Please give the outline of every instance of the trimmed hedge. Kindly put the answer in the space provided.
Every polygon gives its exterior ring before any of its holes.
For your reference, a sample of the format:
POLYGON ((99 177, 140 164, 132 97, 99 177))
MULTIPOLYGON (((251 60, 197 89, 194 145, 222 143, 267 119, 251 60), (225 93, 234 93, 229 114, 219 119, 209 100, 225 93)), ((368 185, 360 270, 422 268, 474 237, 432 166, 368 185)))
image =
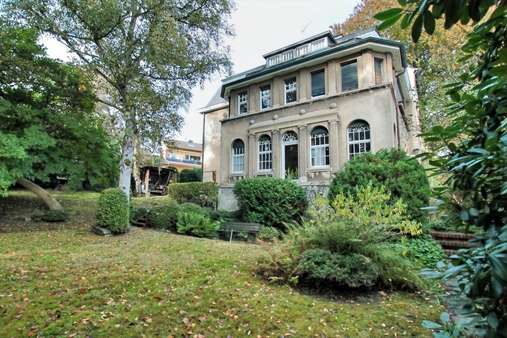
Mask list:
POLYGON ((188 183, 173 183, 168 185, 168 195, 173 198, 179 203, 192 203, 197 204, 203 207, 216 207, 218 200, 218 185, 212 182, 190 182, 188 183))
POLYGON ((181 183, 196 182, 200 182, 202 181, 203 173, 201 168, 194 168, 190 169, 185 169, 180 172, 178 180, 181 183))
POLYGON ((270 226, 283 229, 286 223, 298 222, 306 209, 307 202, 305 190, 292 181, 279 178, 269 177, 257 177, 253 178, 248 178, 237 182, 234 188, 234 192, 238 200, 241 216, 244 221, 261 223, 265 226, 270 226))
POLYGON ((100 196, 98 202, 96 218, 97 220, 97 225, 109 229, 112 233, 117 234, 128 232, 129 222, 129 202, 127 197, 120 188, 111 188, 103 191, 100 196))
POLYGON ((331 184, 329 194, 329 199, 334 200, 335 196, 341 193, 346 193, 351 194, 355 193, 357 187, 371 185, 375 187, 383 186, 387 192, 391 193, 391 202, 394 203, 401 198, 407 207, 407 211, 411 218, 421 220, 425 219, 425 213, 420 209, 427 206, 429 202, 430 190, 429 182, 424 168, 418 161, 408 155, 403 151, 395 149, 387 149, 374 153, 366 153, 355 157, 346 164, 343 170, 335 174, 335 176, 331 184))
POLYGON ((161 229, 176 231, 177 214, 179 210, 179 205, 174 199, 167 197, 154 197, 146 199, 135 199, 133 205, 131 219, 134 221, 146 221, 146 226, 161 229))

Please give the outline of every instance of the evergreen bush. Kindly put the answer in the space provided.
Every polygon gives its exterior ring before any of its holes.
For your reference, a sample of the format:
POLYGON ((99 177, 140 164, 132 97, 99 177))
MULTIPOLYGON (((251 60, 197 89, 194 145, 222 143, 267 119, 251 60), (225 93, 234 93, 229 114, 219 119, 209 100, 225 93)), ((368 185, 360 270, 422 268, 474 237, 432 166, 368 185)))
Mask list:
POLYGON ((97 222, 97 225, 108 229, 115 234, 120 234, 128 231, 129 223, 129 202, 127 197, 120 188, 111 188, 103 191, 100 196, 98 201, 96 218, 97 222))
POLYGON ((168 195, 179 203, 194 203, 199 205, 202 207, 209 207, 214 208, 217 206, 218 198, 218 185, 212 182, 191 182, 187 183, 172 183, 167 186, 168 195))

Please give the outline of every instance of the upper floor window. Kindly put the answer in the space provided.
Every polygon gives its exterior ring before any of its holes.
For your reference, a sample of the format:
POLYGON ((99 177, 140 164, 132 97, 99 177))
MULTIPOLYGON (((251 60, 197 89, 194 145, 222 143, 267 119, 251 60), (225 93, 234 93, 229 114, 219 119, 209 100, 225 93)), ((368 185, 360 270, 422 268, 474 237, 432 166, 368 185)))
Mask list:
POLYGON ((374 66, 375 80, 375 84, 382 84, 383 82, 383 75, 384 69, 383 71, 384 65, 384 59, 375 57, 374 60, 374 66))
POLYGON ((341 64, 341 73, 342 91, 346 91, 353 90, 358 88, 358 81, 357 64, 357 60, 351 60, 353 61, 346 62, 341 64))
POLYGON ((239 139, 237 139, 233 142, 232 147, 232 173, 236 174, 245 172, 244 171, 245 155, 245 146, 243 141, 239 139))
POLYGON ((294 78, 286 79, 285 82, 285 103, 288 104, 286 103, 296 102, 297 100, 297 82, 295 76, 294 78))
POLYGON ((270 136, 266 135, 262 135, 258 141, 258 167, 259 171, 267 171, 272 170, 272 144, 270 136))
POLYGON ((321 167, 329 165, 329 134, 327 129, 319 126, 314 128, 311 133, 311 143, 310 147, 311 153, 311 167, 321 167))
POLYGON ((322 70, 315 71, 311 73, 311 93, 312 97, 316 97, 321 96, 325 94, 325 73, 324 69, 320 69, 322 70))
POLYGON ((270 85, 266 85, 261 87, 260 88, 260 104, 261 110, 267 109, 271 107, 272 106, 271 87, 270 85))
POLYGON ((362 120, 356 120, 351 123, 347 129, 348 137, 349 159, 351 159, 355 156, 362 153, 371 151, 371 141, 370 128, 368 123, 362 120))
POLYGON ((246 114, 248 111, 248 95, 246 91, 238 94, 238 110, 239 114, 246 114))

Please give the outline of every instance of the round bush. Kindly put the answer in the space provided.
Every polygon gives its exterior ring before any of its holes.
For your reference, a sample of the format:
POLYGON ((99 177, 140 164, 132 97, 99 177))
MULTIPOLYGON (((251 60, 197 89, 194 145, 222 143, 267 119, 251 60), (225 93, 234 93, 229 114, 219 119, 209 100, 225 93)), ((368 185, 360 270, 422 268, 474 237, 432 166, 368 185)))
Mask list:
POLYGON ((407 212, 411 218, 419 220, 424 219, 425 213, 420 209, 427 206, 429 202, 430 190, 429 182, 424 169, 418 161, 408 156, 404 151, 393 149, 379 151, 376 153, 366 153, 356 157, 349 161, 341 171, 336 174, 331 184, 329 194, 329 199, 334 200, 335 196, 341 193, 355 193, 357 186, 366 186, 370 184, 375 187, 384 186, 385 190, 391 194, 392 203, 401 198, 407 206, 407 212))
POLYGON ((177 216, 179 210, 179 206, 176 201, 170 200, 167 204, 159 206, 154 207, 149 211, 147 219, 150 225, 156 228, 162 229, 166 229, 174 231, 176 230, 177 216))
POLYGON ((96 218, 97 220, 97 225, 109 229, 112 233, 117 234, 128 232, 129 222, 129 204, 127 196, 118 188, 111 188, 103 191, 100 196, 98 202, 96 218))
POLYGON ((281 234, 280 233, 277 229, 273 227, 269 227, 265 226, 266 227, 262 227, 257 236, 257 238, 263 241, 268 242, 273 242, 279 239, 281 234))
POLYGON ((279 228, 284 228, 284 224, 299 221, 306 208, 307 202, 305 191, 293 181, 271 177, 257 177, 242 180, 236 183, 234 188, 234 192, 238 200, 241 216, 245 221, 261 223, 265 226, 271 226, 279 228))

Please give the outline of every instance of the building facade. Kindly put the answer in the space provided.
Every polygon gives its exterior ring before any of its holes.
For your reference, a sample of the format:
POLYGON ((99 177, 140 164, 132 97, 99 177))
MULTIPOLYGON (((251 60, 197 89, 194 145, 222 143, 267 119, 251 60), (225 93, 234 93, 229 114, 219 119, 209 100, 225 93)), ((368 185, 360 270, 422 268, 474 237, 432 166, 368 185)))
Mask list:
POLYGON ((328 31, 264 55, 265 65, 224 79, 219 92, 201 112, 204 116, 203 155, 204 181, 214 181, 220 184, 224 209, 234 209, 234 202, 230 190, 236 181, 245 177, 262 176, 288 177, 294 179, 309 191, 322 191, 326 189, 333 174, 345 165, 348 160, 360 153, 388 148, 400 148, 414 154, 421 150, 419 120, 415 79, 415 71, 407 65, 404 47, 401 43, 382 38, 372 29, 345 36, 334 36, 328 31))
POLYGON ((191 141, 182 141, 177 140, 173 141, 165 142, 162 152, 161 167, 168 168, 175 168, 179 172, 185 169, 200 169, 202 166, 202 155, 203 149, 202 144, 191 141))

